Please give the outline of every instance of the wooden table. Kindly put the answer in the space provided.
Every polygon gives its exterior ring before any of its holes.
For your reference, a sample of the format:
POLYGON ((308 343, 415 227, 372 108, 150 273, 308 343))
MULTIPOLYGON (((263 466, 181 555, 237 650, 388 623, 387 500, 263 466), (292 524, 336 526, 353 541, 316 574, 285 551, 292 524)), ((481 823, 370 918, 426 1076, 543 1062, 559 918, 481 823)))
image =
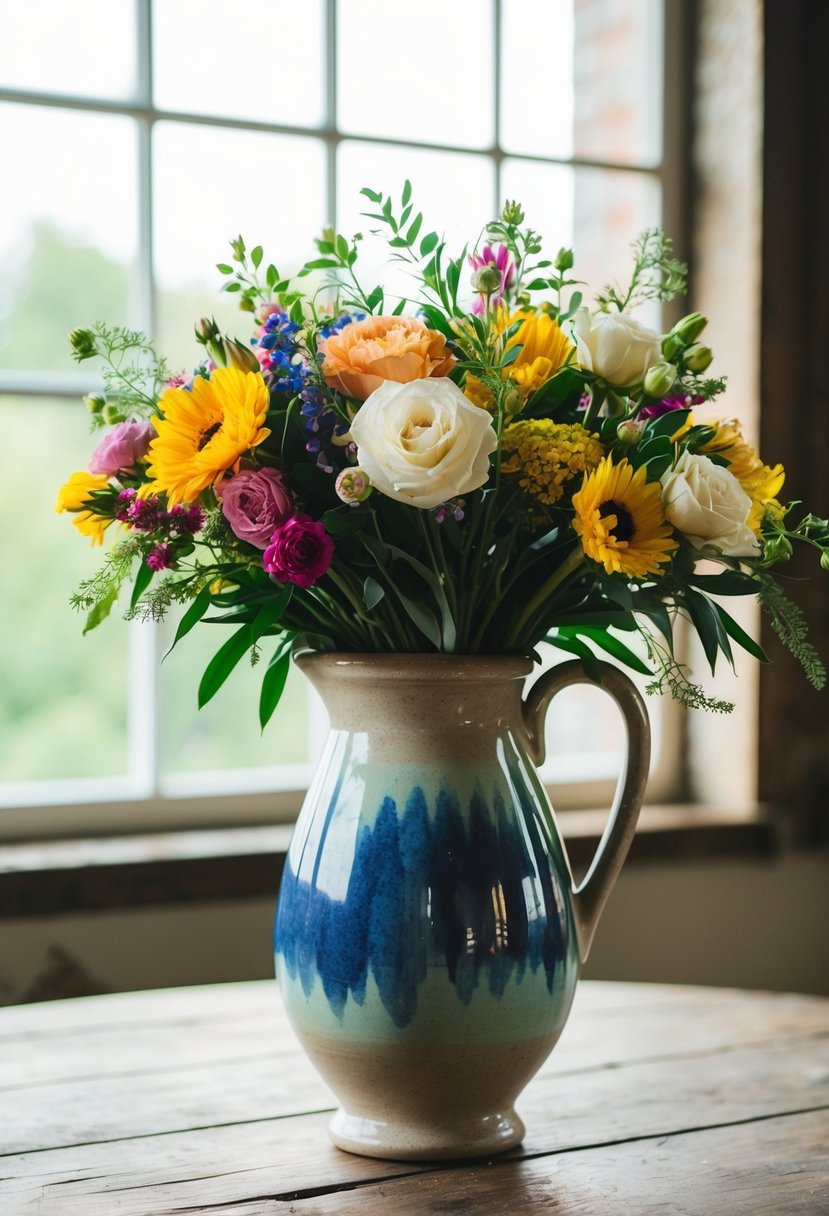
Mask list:
POLYGON ((0 1010, 0 1213, 162 1216, 172 1213, 248 1216, 290 1212, 292 1216, 477 1213, 497 1216, 550 1211, 560 1216, 639 1216, 647 1213, 718 1216, 740 1213, 811 1216, 829 1213, 829 999, 654 985, 583 983, 562 1041, 518 1104, 529 1129, 522 1149, 493 1160, 436 1166, 370 1160, 332 1148, 325 1133, 333 1098, 304 1059, 284 1018, 274 983, 258 982, 90 998, 0 1010))

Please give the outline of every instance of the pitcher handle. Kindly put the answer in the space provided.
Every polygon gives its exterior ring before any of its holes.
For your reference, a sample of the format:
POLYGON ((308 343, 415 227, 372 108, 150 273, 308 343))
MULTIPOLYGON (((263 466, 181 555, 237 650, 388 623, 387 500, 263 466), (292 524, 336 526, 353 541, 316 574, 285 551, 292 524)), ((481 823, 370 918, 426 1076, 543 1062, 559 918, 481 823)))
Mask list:
MULTIPOLYGON (((586 876, 578 886, 572 886, 577 938, 582 963, 587 958, 601 913, 626 857, 633 838, 647 782, 650 753, 650 726, 643 699, 632 682, 620 669, 600 661, 601 687, 615 700, 623 715, 627 730, 627 755, 619 778, 612 808, 603 834, 586 876)), ((561 664, 542 674, 532 685, 523 703, 523 718, 530 755, 538 767, 543 763, 545 756, 544 720, 551 701, 564 688, 581 683, 595 684, 578 659, 561 664)))

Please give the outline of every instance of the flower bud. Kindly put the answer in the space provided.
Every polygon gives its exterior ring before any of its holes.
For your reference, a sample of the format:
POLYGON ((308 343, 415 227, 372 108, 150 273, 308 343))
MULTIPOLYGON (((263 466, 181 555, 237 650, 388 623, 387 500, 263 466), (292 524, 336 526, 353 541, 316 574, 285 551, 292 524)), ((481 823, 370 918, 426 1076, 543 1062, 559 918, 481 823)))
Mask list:
POLYGON ((670 333, 663 338, 661 345, 661 349, 664 356, 669 361, 675 358, 685 350, 685 343, 675 333, 670 333))
POLYGON ((77 328, 71 331, 68 338, 74 357, 79 361, 95 356, 97 352, 95 335, 89 329, 77 328))
POLYGON ((827 548, 822 550, 820 560, 820 564, 823 569, 829 571, 829 548, 827 548))
POLYGON ((554 268, 561 273, 569 270, 573 267, 574 261, 573 250, 562 246, 556 256, 554 263, 554 268))
POLYGON ((109 425, 113 425, 117 423, 126 421, 126 417, 118 408, 114 403, 105 403, 101 411, 101 416, 104 422, 109 425))
POLYGON ((335 426, 330 438, 332 445, 339 447, 346 447, 353 442, 350 430, 344 429, 340 426, 335 426))
POLYGON ((473 290, 479 293, 489 295, 499 290, 502 280, 501 272, 495 266, 487 265, 475 271, 472 277, 473 290))
POLYGON ((523 209, 517 201, 510 200, 506 200, 501 215, 501 220, 504 224, 516 226, 521 224, 525 218, 523 209))
POLYGON ((671 333, 677 336, 685 346, 690 345, 696 341, 707 325, 708 319, 698 312, 694 312, 682 318, 672 329, 671 333))
POLYGON ((343 469, 335 481, 335 490, 339 498, 344 502, 350 505, 355 506, 367 499, 371 492, 372 488, 369 476, 358 466, 343 469))
POLYGON ((689 370, 695 373, 702 373, 709 367, 713 359, 713 353, 709 347, 705 346, 695 346, 685 354, 685 363, 689 370))
POLYGON ((651 366, 645 374, 643 385, 644 390, 647 395, 658 399, 665 397, 671 389, 676 379, 677 372, 675 366, 670 363, 662 362, 651 366))
POLYGON ((787 560, 791 557, 793 550, 792 545, 788 538, 782 533, 777 533, 770 538, 765 540, 763 552, 764 562, 768 564, 787 560))
POLYGON ((242 262, 244 259, 246 248, 244 241, 240 234, 240 236, 230 241, 233 261, 242 262))
POLYGON ((84 396, 83 400, 86 405, 91 414, 100 414, 106 405, 106 397, 98 393, 91 393, 84 396))
POLYGON ((638 442, 642 435, 645 429, 645 422, 638 419, 629 418, 619 423, 616 429, 616 437, 619 442, 627 446, 632 446, 638 442))
POLYGON ((222 338, 221 344, 226 366, 233 367, 246 372, 260 372, 260 364, 258 358, 252 349, 232 339, 222 338))
POLYGON ((214 319, 205 317, 201 317, 196 323, 194 327, 195 338, 203 345, 206 345, 209 341, 217 339, 220 335, 219 329, 214 319))
POLYGON ((515 416, 523 410, 524 401, 519 389, 513 385, 505 393, 503 397, 503 408, 505 413, 509 416, 515 416))

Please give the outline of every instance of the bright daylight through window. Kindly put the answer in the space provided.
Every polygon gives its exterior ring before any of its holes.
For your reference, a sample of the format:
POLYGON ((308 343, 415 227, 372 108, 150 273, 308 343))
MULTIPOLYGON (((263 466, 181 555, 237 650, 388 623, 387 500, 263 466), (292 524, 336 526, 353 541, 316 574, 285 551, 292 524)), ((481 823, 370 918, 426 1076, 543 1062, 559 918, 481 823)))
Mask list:
MULTIPOLYGON (((54 512, 56 488, 88 459, 89 440, 76 399, 99 386, 70 358, 69 329, 103 319, 145 331, 174 370, 192 369, 202 350, 185 338, 200 315, 214 315, 222 329, 247 339, 249 328, 212 266, 229 258, 228 242, 240 232, 289 274, 312 254, 314 237, 332 220, 346 233, 370 230, 359 191, 364 185, 397 193, 408 177, 417 207, 455 250, 474 236, 508 198, 519 199, 550 254, 572 245, 589 294, 628 269, 630 243, 644 227, 662 223, 672 231, 665 139, 664 54, 672 6, 650 0, 419 0, 417 26, 429 32, 429 65, 413 41, 409 8, 382 0, 274 0, 267 6, 248 0, 28 0, 11 4, 0 46, 0 157, 8 170, 0 197, 0 406, 4 433, 3 538, 6 578, 0 651, 2 664, 0 802, 10 808, 70 804, 73 831, 85 807, 142 804, 130 824, 151 823, 190 796, 201 819, 232 794, 239 814, 256 815, 257 794, 302 788, 322 734, 321 712, 298 676, 263 736, 256 715, 260 674, 243 664, 207 709, 196 711, 194 680, 217 647, 206 629, 196 630, 161 664, 176 625, 125 624, 116 611, 104 627, 82 638, 82 618, 55 608, 101 560, 54 512), (243 48, 232 31, 259 28, 262 36, 243 48), (438 71, 441 47, 452 48, 451 71, 438 71), (548 70, 550 46, 559 48, 554 76, 548 70)), ((574 781, 589 750, 592 774, 609 780, 622 750, 621 728, 609 699, 582 687, 550 715, 557 741, 552 781, 574 781)))

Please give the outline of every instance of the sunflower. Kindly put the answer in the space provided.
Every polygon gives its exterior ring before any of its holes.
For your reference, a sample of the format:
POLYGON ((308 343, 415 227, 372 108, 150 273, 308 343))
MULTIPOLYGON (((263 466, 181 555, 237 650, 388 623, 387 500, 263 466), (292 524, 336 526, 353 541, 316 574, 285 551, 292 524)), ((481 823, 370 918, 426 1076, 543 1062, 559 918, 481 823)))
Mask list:
POLYGON ((89 537, 94 545, 102 544, 105 530, 113 521, 112 517, 102 515, 90 509, 94 492, 105 489, 108 484, 107 476, 80 471, 71 475, 67 482, 60 489, 55 509, 58 513, 69 512, 74 514, 73 525, 84 535, 89 537))
POLYGON ((148 455, 148 470, 151 493, 166 493, 168 504, 189 503, 271 433, 263 427, 269 403, 268 391, 261 374, 229 367, 216 369, 209 381, 197 376, 191 390, 170 387, 162 395, 158 404, 162 417, 155 422, 157 435, 150 445, 148 455))
POLYGON ((678 546, 664 515, 660 483, 647 483, 645 467, 634 470, 625 457, 615 466, 611 457, 606 457, 584 480, 581 488, 573 497, 574 516, 573 525, 581 540, 583 550, 588 557, 604 565, 607 573, 619 572, 633 578, 662 574, 660 565, 669 561, 669 554, 678 546))

